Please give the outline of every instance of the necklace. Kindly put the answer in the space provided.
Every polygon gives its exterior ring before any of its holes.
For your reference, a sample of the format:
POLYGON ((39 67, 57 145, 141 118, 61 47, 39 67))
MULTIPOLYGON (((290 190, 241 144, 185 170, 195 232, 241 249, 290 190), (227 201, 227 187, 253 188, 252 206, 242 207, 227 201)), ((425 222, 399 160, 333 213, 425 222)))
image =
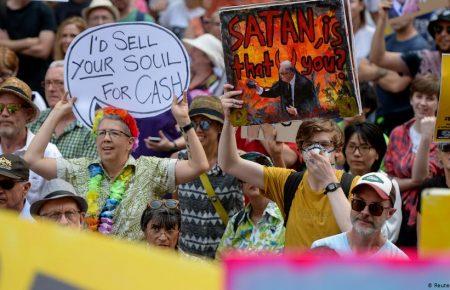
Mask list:
POLYGON ((99 164, 93 164, 88 167, 90 177, 88 185, 88 191, 86 195, 86 199, 88 204, 88 207, 85 219, 89 229, 93 231, 97 231, 107 235, 112 233, 114 221, 115 210, 122 200, 133 173, 132 167, 125 168, 112 184, 110 189, 110 193, 104 205, 101 209, 98 201, 101 184, 104 177, 104 172, 102 168, 99 164))

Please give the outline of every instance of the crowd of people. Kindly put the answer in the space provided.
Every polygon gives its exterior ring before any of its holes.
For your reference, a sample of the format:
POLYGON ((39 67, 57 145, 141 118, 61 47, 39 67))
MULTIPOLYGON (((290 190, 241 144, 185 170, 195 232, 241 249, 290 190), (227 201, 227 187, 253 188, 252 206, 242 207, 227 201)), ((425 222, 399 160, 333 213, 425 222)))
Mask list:
MULTIPOLYGON (((429 16, 428 31, 420 31, 414 25, 414 17, 409 15, 391 24, 393 33, 385 36, 391 2, 380 0, 349 0, 363 113, 358 116, 336 120, 317 118, 303 120, 296 135, 296 142, 278 142, 273 126, 264 126, 265 141, 242 139, 240 129, 230 124, 230 110, 242 107, 241 92, 227 83, 221 40, 218 1, 194 0, 71 0, 57 4, 26 0, 6 0, 0 10, 0 208, 15 211, 20 217, 39 223, 43 218, 80 231, 94 231, 128 241, 146 241, 150 247, 164 247, 188 256, 209 259, 220 259, 231 250, 280 253, 286 250, 321 251, 337 255, 357 254, 408 259, 402 248, 416 249, 420 230, 421 192, 430 187, 450 188, 450 143, 432 143, 440 92, 441 54, 450 52, 450 7, 435 11, 429 16), (78 121, 72 111, 77 95, 69 99, 64 88, 64 57, 73 39, 86 29, 103 24, 125 21, 143 21, 156 22, 171 30, 186 46, 191 62, 191 82, 181 101, 174 96, 171 110, 154 117, 135 120, 125 109, 109 107, 97 110, 91 131, 78 121), (428 33, 432 42, 422 33, 428 33)), ((282 65, 293 72, 288 62, 282 65)), ((318 98, 312 90, 310 97, 318 98)))

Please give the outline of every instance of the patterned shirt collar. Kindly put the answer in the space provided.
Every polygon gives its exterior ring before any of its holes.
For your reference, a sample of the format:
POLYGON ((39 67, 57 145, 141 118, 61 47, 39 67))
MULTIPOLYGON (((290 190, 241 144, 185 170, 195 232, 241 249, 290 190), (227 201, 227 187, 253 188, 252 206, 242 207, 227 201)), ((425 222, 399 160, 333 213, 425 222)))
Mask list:
MULTIPOLYGON (((269 202, 266 207, 266 208, 263 213, 263 218, 266 217, 272 217, 279 220, 283 220, 283 218, 277 211, 277 207, 275 203, 271 201, 269 201, 269 202)), ((250 202, 244 209, 247 219, 250 219, 251 206, 250 202)))
MULTIPOLYGON (((122 171, 129 166, 131 166, 135 171, 136 165, 136 159, 130 154, 128 159, 123 168, 122 167, 122 171)), ((95 159, 94 160, 93 162, 89 164, 89 166, 92 165, 97 164, 95 165, 100 165, 102 168, 103 169, 100 158, 99 157, 95 159)), ((109 178, 111 178, 107 175, 106 171, 104 171, 106 176, 109 178)))

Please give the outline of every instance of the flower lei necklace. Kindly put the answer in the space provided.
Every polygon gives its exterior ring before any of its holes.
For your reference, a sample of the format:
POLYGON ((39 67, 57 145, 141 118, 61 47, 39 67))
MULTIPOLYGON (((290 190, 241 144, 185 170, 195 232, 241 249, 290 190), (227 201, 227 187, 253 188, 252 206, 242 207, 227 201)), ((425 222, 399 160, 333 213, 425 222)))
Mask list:
POLYGON ((123 198, 127 187, 131 179, 133 172, 133 170, 130 166, 123 170, 121 174, 116 179, 111 186, 109 195, 104 206, 100 209, 98 202, 101 183, 104 177, 104 172, 102 168, 99 164, 93 164, 88 167, 90 177, 88 185, 88 191, 86 195, 86 198, 88 205, 86 216, 86 222, 90 230, 97 231, 97 230, 103 234, 110 234, 112 231, 114 220, 115 210, 123 198))

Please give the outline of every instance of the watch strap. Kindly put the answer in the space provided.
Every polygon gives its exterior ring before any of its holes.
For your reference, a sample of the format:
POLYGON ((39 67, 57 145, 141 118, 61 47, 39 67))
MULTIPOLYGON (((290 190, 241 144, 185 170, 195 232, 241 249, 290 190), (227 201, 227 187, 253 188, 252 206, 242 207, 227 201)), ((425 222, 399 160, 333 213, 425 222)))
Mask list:
POLYGON ((328 194, 326 193, 331 192, 337 190, 337 189, 342 187, 343 186, 339 183, 334 183, 334 182, 329 184, 325 187, 324 194, 328 194))
POLYGON ((193 128, 194 128, 194 125, 192 121, 190 123, 180 128, 181 132, 183 133, 187 133, 187 131, 188 131, 193 128))

